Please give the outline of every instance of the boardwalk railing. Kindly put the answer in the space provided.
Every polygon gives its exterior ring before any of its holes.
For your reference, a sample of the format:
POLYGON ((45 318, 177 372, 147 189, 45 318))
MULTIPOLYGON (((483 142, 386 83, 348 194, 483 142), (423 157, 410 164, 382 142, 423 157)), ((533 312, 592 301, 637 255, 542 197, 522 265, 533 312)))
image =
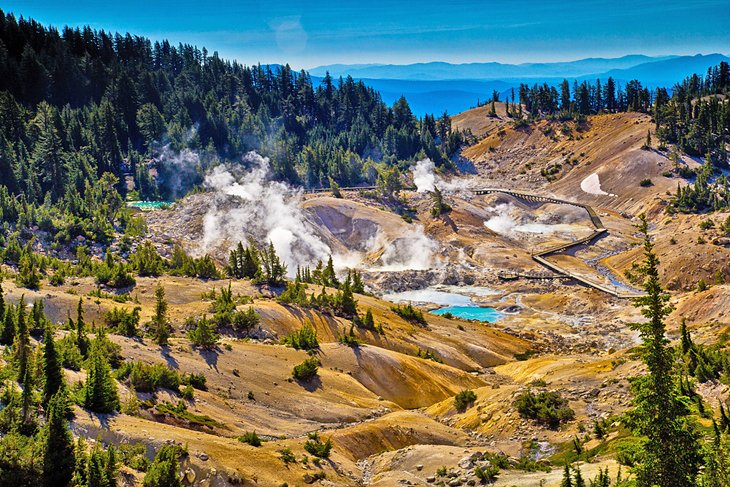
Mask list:
MULTIPOLYGON (((484 195, 496 193, 506 194, 529 202, 550 203, 573 206, 584 209, 588 214, 594 228, 594 232, 588 236, 575 241, 550 248, 533 254, 532 259, 559 275, 552 278, 562 276, 574 279, 586 285, 620 298, 636 298, 644 294, 620 290, 618 287, 613 287, 593 281, 560 266, 545 259, 549 255, 565 251, 577 246, 590 244, 594 240, 607 232, 600 218, 592 207, 579 203, 562 199, 525 192, 495 188, 473 190, 474 195, 484 195)), ((371 191, 376 190, 376 186, 359 186, 355 187, 339 187, 340 192, 357 191, 371 191)), ((533 277, 535 274, 525 273, 519 276, 514 273, 505 272, 501 274, 507 279, 520 277, 540 279, 544 277, 533 277), (505 277, 509 275, 517 277, 505 277)), ((331 192, 333 188, 318 188, 314 189, 305 189, 304 193, 322 193, 331 192)), ((406 187, 402 190, 415 190, 415 187, 406 187)))
POLYGON ((584 209, 588 214, 595 229, 590 235, 572 242, 563 244, 532 254, 533 260, 556 273, 573 279, 586 285, 620 298, 630 299, 642 296, 644 294, 622 290, 615 286, 607 285, 593 281, 549 261, 545 257, 555 253, 563 252, 577 246, 589 244, 602 235, 608 233, 597 213, 590 206, 570 201, 525 192, 493 188, 485 189, 475 190, 473 194, 480 195, 499 193, 505 194, 531 202, 550 203, 570 205, 584 209))

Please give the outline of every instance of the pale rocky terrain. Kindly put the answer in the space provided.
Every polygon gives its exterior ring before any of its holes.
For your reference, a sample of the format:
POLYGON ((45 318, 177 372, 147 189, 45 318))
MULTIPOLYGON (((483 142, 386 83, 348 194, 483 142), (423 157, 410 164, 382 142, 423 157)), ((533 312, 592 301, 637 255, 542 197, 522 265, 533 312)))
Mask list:
MULTIPOLYGON (((630 403, 627 379, 642 370, 632 351, 639 339, 627 324, 642 318, 630 302, 563 278, 503 280, 501 272, 546 273, 531 257, 533 252, 587 236, 592 230, 588 214, 579 208, 549 203, 530 203, 501 193, 478 197, 466 192, 445 192, 453 211, 433 219, 429 195, 404 190, 404 201, 416 211, 412 224, 366 193, 346 192, 342 200, 324 194, 302 196, 299 204, 313 232, 336 253, 355 256, 371 295, 356 295, 360 312, 371 309, 384 334, 355 329, 362 346, 352 349, 337 340, 351 325, 346 319, 276 303, 274 290, 245 281, 230 281, 234 295, 249 296, 262 321, 246 340, 224 337, 218 350, 203 353, 191 347, 181 326, 186 317, 210 313, 211 302, 201 299, 202 293, 228 285, 229 280, 203 281, 179 277, 141 278, 132 292, 142 309, 142 323, 151 317, 156 284, 165 286, 176 333, 169 348, 161 349, 149 341, 112 336, 125 358, 166 364, 182 372, 205 373, 209 390, 196 392, 187 409, 216 419, 220 427, 199 429, 170 419, 122 414, 101 417, 76 410, 74 432, 111 443, 143 441, 150 452, 164 442, 186 443, 191 454, 185 465, 191 485, 298 485, 314 482, 314 474, 324 472, 323 485, 468 485, 484 452, 505 452, 514 464, 523 454, 550 460, 570 448, 573 438, 590 433, 594 420, 609 419, 613 429, 605 443, 591 438, 585 448, 601 447, 600 453, 581 467, 585 478, 592 478, 601 467, 617 473, 613 446, 625 432, 615 419, 630 403), (496 293, 474 297, 476 303, 506 312, 494 325, 426 314, 428 326, 417 326, 400 318, 380 296, 386 292, 419 289, 441 284, 489 287, 496 293), (512 403, 526 389, 560 391, 577 416, 558 430, 549 430, 519 416, 512 403), (435 245, 429 269, 384 271, 382 258, 395 241, 417 228, 435 245), (322 346, 317 354, 322 364, 318 378, 309 385, 291 381, 291 369, 308 355, 279 344, 279 339, 306 323, 314 325, 322 346), (310 459, 303 463, 305 435, 314 430, 334 442, 333 456, 317 465, 310 459), (475 391, 478 400, 463 412, 456 412, 453 396, 466 388, 475 391), (236 437, 253 430, 267 440, 259 449, 240 442, 236 437), (300 461, 284 465, 278 451, 289 447, 300 461), (418 350, 431 351, 442 363, 417 357, 418 350), (446 478, 435 476, 442 466, 449 472, 446 478)), ((454 116, 455 127, 471 129, 480 141, 462 153, 477 173, 457 177, 472 187, 524 190, 593 206, 609 232, 592 243, 549 258, 554 262, 601 283, 632 287, 628 276, 642 256, 634 225, 640 212, 649 214, 664 281, 677 308, 668 320, 672 337, 684 318, 698 341, 710 342, 727 330, 730 287, 718 284, 701 293, 693 291, 700 278, 711 284, 717 276, 730 278, 729 251, 716 229, 699 230, 700 216, 664 214, 668 194, 685 181, 661 175, 670 167, 665 153, 640 148, 653 125, 648 116, 631 113, 590 117, 584 126, 543 122, 526 129, 515 129, 499 104, 497 117, 487 117, 487 106, 454 116), (540 170, 561 164, 550 182, 540 170), (645 177, 653 180, 650 188, 638 185, 645 177)), ((205 233, 204 218, 213 195, 204 192, 185 198, 168 209, 144 213, 152 239, 164 255, 175 242, 195 254, 205 233)), ((2 283, 9 300, 44 298, 48 316, 60 323, 82 295, 88 322, 100 322, 104 312, 116 306, 136 307, 86 295, 96 287, 89 277, 33 292, 2 283)), ((528 472, 512 468, 502 471, 496 485, 559 486, 562 470, 528 472)), ((729 393, 723 385, 712 385, 699 389, 714 404, 729 393)), ((234 241, 220 241, 210 251, 221 265, 234 241)), ((177 401, 175 392, 161 391, 156 400, 177 401)), ((125 470, 128 485, 140 482, 140 474, 125 470)), ((727 215, 712 215, 717 228, 727 215)), ((71 382, 84 376, 67 371, 71 382)), ((123 399, 132 393, 122 386, 123 399)))

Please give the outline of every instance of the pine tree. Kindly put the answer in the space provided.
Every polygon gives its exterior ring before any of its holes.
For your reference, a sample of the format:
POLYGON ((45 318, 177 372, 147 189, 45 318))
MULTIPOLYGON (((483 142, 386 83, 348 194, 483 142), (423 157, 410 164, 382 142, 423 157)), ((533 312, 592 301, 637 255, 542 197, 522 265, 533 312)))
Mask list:
POLYGON ((586 485, 579 467, 575 467, 574 470, 575 474, 574 481, 575 479, 574 487, 586 487, 586 485))
POLYGON ((85 357, 87 356, 89 347, 89 340, 86 334, 86 326, 83 315, 83 298, 80 297, 78 302, 77 309, 76 334, 77 346, 82 356, 85 357))
POLYGON ((560 487, 573 487, 573 483, 569 464, 566 463, 564 469, 563 476, 561 482, 560 487))
POLYGON ((205 349, 212 349, 217 345, 219 338, 218 334, 213 329, 210 323, 204 315, 202 318, 197 321, 195 328, 188 333, 188 337, 193 345, 205 349))
POLYGON ((4 318, 5 312, 5 308, 4 293, 1 282, 0 284, 0 319, 4 318))
POLYGON ((340 295, 340 309, 345 316, 352 316, 357 315, 357 303, 355 299, 351 290, 349 275, 342 286, 342 291, 340 295))
POLYGON ((690 334, 686 325, 686 320, 683 319, 680 326, 681 338, 681 345, 682 353, 685 354, 689 353, 693 345, 690 334))
POLYGON ((635 305, 640 308, 647 322, 632 324, 633 328, 639 331, 642 341, 641 354, 649 373, 632 381, 632 390, 634 394, 634 409, 628 412, 629 423, 636 433, 648 438, 643 445, 636 471, 638 486, 669 485, 680 487, 694 486, 699 464, 699 452, 698 435, 694 425, 688 419, 689 411, 679 391, 677 378, 674 368, 673 350, 668 346, 669 342, 665 335, 664 319, 673 309, 667 304, 669 297, 664 292, 660 282, 658 270, 659 262, 648 233, 648 225, 645 216, 641 215, 638 227, 644 238, 644 262, 640 269, 645 278, 644 287, 646 295, 635 299, 635 305))
MULTIPOLYGON (((245 250, 241 258, 241 269, 242 277, 253 279, 261 273, 261 264, 258 251, 257 251, 256 247, 251 244, 245 250)), ((239 250, 242 248, 239 242, 239 250)))
POLYGON ((46 403, 63 387, 63 374, 50 323, 46 327, 45 331, 43 355, 44 381, 43 396, 46 403))
POLYGON ((364 284, 362 280, 362 274, 355 269, 352 273, 352 284, 351 288, 353 293, 363 294, 365 291, 364 284))
POLYGON ((158 345, 163 346, 168 344, 168 340, 172 330, 167 315, 168 304, 165 298, 165 291, 161 284, 158 285, 155 292, 156 303, 155 308, 155 313, 152 319, 151 325, 151 332, 154 340, 158 345))
POLYGON ((74 442, 66 418, 66 397, 62 390, 53 396, 48 404, 47 420, 43 432, 43 485, 47 487, 62 487, 70 484, 75 469, 74 442))
POLYGON ((16 323, 14 318, 14 314, 12 305, 6 306, 3 318, 2 330, 0 333, 0 344, 7 345, 12 345, 14 341, 16 333, 16 323))
POLYGON ((153 462, 145 476, 143 482, 143 487, 182 487, 182 483, 180 479, 178 454, 179 456, 179 451, 178 447, 170 445, 164 445, 157 453, 153 462))
POLYGON ((373 316, 372 311, 369 307, 368 309, 365 316, 363 320, 363 327, 367 329, 371 330, 375 329, 374 319, 373 316))
POLYGON ((114 447, 110 446, 107 451, 103 450, 99 442, 97 442, 87 459, 86 472, 86 487, 116 487, 117 484, 116 479, 117 472, 116 459, 116 451, 114 447))
POLYGON ((112 378, 110 372, 110 368, 105 356, 103 354, 103 347, 101 342, 98 338, 92 346, 90 354, 90 364, 87 373, 87 378, 82 393, 82 399, 83 407, 91 411, 99 413, 111 413, 115 411, 119 408, 119 401, 117 387, 112 378))
POLYGON ((28 369, 28 363, 30 359, 30 339, 26 321, 24 295, 22 295, 18 304, 17 321, 17 339, 15 344, 16 348, 15 353, 15 358, 18 370, 17 380, 23 382, 26 377, 28 369))
POLYGON ((329 287, 339 288, 340 284, 337 278, 336 273, 334 268, 332 256, 330 255, 328 259, 327 263, 322 273, 322 284, 329 287))
POLYGON ((268 246, 261 252, 261 257, 263 270, 263 277, 259 273, 258 281, 264 281, 271 286, 279 286, 284 284, 286 273, 286 267, 281 261, 276 252, 272 242, 270 242, 268 246))

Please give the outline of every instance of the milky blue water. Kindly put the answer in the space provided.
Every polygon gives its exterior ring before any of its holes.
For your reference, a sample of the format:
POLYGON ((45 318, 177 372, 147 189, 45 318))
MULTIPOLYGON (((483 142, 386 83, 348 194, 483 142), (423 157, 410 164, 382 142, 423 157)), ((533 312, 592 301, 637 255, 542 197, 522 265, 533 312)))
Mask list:
POLYGON ((409 302, 421 304, 435 304, 443 307, 430 312, 439 315, 450 313, 455 317, 493 323, 504 315, 493 308, 477 306, 470 296, 489 296, 499 294, 493 289, 470 286, 440 286, 383 295, 384 299, 393 302, 409 302), (450 291, 462 291, 464 294, 450 291))
POLYGON ((171 205, 173 202, 163 201, 133 201, 126 204, 131 207, 135 207, 144 210, 155 209, 171 205))
POLYGON ((498 311, 492 308, 475 306, 448 306, 430 312, 437 315, 442 315, 450 312, 453 316, 469 320, 475 320, 492 323, 500 319, 503 315, 498 311))

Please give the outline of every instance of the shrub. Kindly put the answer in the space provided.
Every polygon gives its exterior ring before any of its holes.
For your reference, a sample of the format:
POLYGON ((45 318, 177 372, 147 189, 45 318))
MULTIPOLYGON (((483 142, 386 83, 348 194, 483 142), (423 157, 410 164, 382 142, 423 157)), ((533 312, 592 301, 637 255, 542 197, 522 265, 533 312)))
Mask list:
POLYGON ((653 185, 653 183, 650 178, 645 178, 640 181, 639 184, 642 187, 648 187, 653 185))
POLYGON ((54 273, 49 279, 49 284, 54 287, 63 285, 65 282, 65 277, 63 272, 59 270, 54 273))
POLYGON ((179 459, 182 453, 182 448, 172 445, 164 445, 157 453, 144 478, 143 483, 143 487, 176 487, 183 486, 180 477, 180 468, 179 459))
POLYGON ((701 221, 699 225, 700 229, 705 230, 712 228, 715 226, 713 220, 709 219, 706 219, 701 221))
POLYGON ((150 463, 146 456, 146 449, 144 443, 128 443, 120 442, 117 449, 117 452, 120 458, 121 463, 135 470, 145 472, 148 470, 150 463))
POLYGON ((306 323, 302 328, 291 333, 282 340, 284 344, 298 350, 307 350, 309 351, 318 349, 319 345, 316 332, 310 323, 306 323))
POLYGON ((261 446, 262 442, 259 436, 258 436, 255 431, 252 432, 247 432, 243 435, 238 438, 240 442, 246 443, 252 446, 257 447, 261 446))
POLYGON ((186 400, 192 401, 194 398, 194 391, 193 387, 189 384, 185 386, 181 392, 181 397, 186 400))
POLYGON ((277 451, 280 453, 280 457, 285 464, 294 463, 298 462, 297 461, 295 456, 291 449, 287 448, 285 448, 277 451))
POLYGON ((131 337, 139 336, 138 324, 139 326, 141 307, 135 307, 131 312, 123 308, 116 308, 116 307, 104 315, 104 321, 109 328, 115 332, 124 336, 131 337))
POLYGON ((463 412, 475 402, 477 398, 476 394, 471 390, 467 389, 457 393, 454 399, 455 406, 458 412, 463 412))
POLYGON ((506 454, 502 453, 492 453, 488 452, 483 455, 483 459, 489 461, 490 464, 495 466, 501 469, 506 469, 510 467, 510 462, 509 458, 506 454))
POLYGON ((206 382, 207 380, 206 376, 203 374, 190 373, 181 377, 181 383, 188 385, 190 385, 194 388, 200 390, 207 390, 206 382))
POLYGON ((438 363, 443 363, 443 361, 434 351, 430 350, 423 350, 419 348, 416 353, 416 357, 428 360, 431 360, 438 363))
POLYGON ((497 479, 500 471, 499 467, 490 464, 489 466, 483 467, 477 466, 475 469, 474 474, 477 478, 483 482, 492 482, 497 479))
POLYGON ((195 328, 188 332, 188 336, 193 346, 205 349, 211 349, 217 347, 219 336, 214 330, 211 324, 205 316, 195 322, 195 328))
POLYGON ((352 333, 343 333, 338 339, 339 343, 340 343, 353 348, 360 346, 361 344, 360 340, 352 333))
POLYGON ((570 420, 574 418, 575 413, 569 406, 567 400, 561 397, 559 393, 555 392, 541 392, 535 396, 530 390, 518 396, 514 403, 520 415, 526 418, 534 420, 551 428, 555 429, 562 423, 570 420))
POLYGON ((251 329, 258 325, 260 321, 260 315, 256 313, 253 307, 249 306, 247 310, 243 311, 237 311, 234 315, 232 325, 235 330, 240 331, 246 331, 251 329))
POLYGON ((410 304, 405 305, 399 305, 391 307, 391 310, 404 319, 408 321, 414 322, 419 324, 426 325, 427 323, 422 312, 414 307, 410 304))
POLYGON ((317 373, 320 362, 317 358, 311 357, 293 368, 292 375, 296 380, 301 381, 307 381, 314 377, 317 373))
POLYGON ((138 391, 143 392, 154 392, 159 388, 164 388, 175 391, 179 390, 180 382, 180 377, 177 371, 169 368, 164 364, 159 363, 150 365, 137 361, 130 364, 128 363, 117 372, 117 378, 122 380, 128 376, 130 384, 138 391))
POLYGON ((211 429, 218 428, 225 428, 225 425, 206 415, 201 415, 195 414, 187 410, 186 404, 182 401, 178 401, 177 405, 174 405, 168 402, 164 402, 155 406, 157 414, 173 416, 174 417, 187 422, 192 426, 203 427, 211 429))
POLYGON ((308 439, 304 445, 304 449, 309 453, 318 458, 329 458, 331 450, 333 445, 332 444, 331 439, 328 438, 325 442, 322 442, 320 437, 318 433, 315 432, 308 434, 308 439))

